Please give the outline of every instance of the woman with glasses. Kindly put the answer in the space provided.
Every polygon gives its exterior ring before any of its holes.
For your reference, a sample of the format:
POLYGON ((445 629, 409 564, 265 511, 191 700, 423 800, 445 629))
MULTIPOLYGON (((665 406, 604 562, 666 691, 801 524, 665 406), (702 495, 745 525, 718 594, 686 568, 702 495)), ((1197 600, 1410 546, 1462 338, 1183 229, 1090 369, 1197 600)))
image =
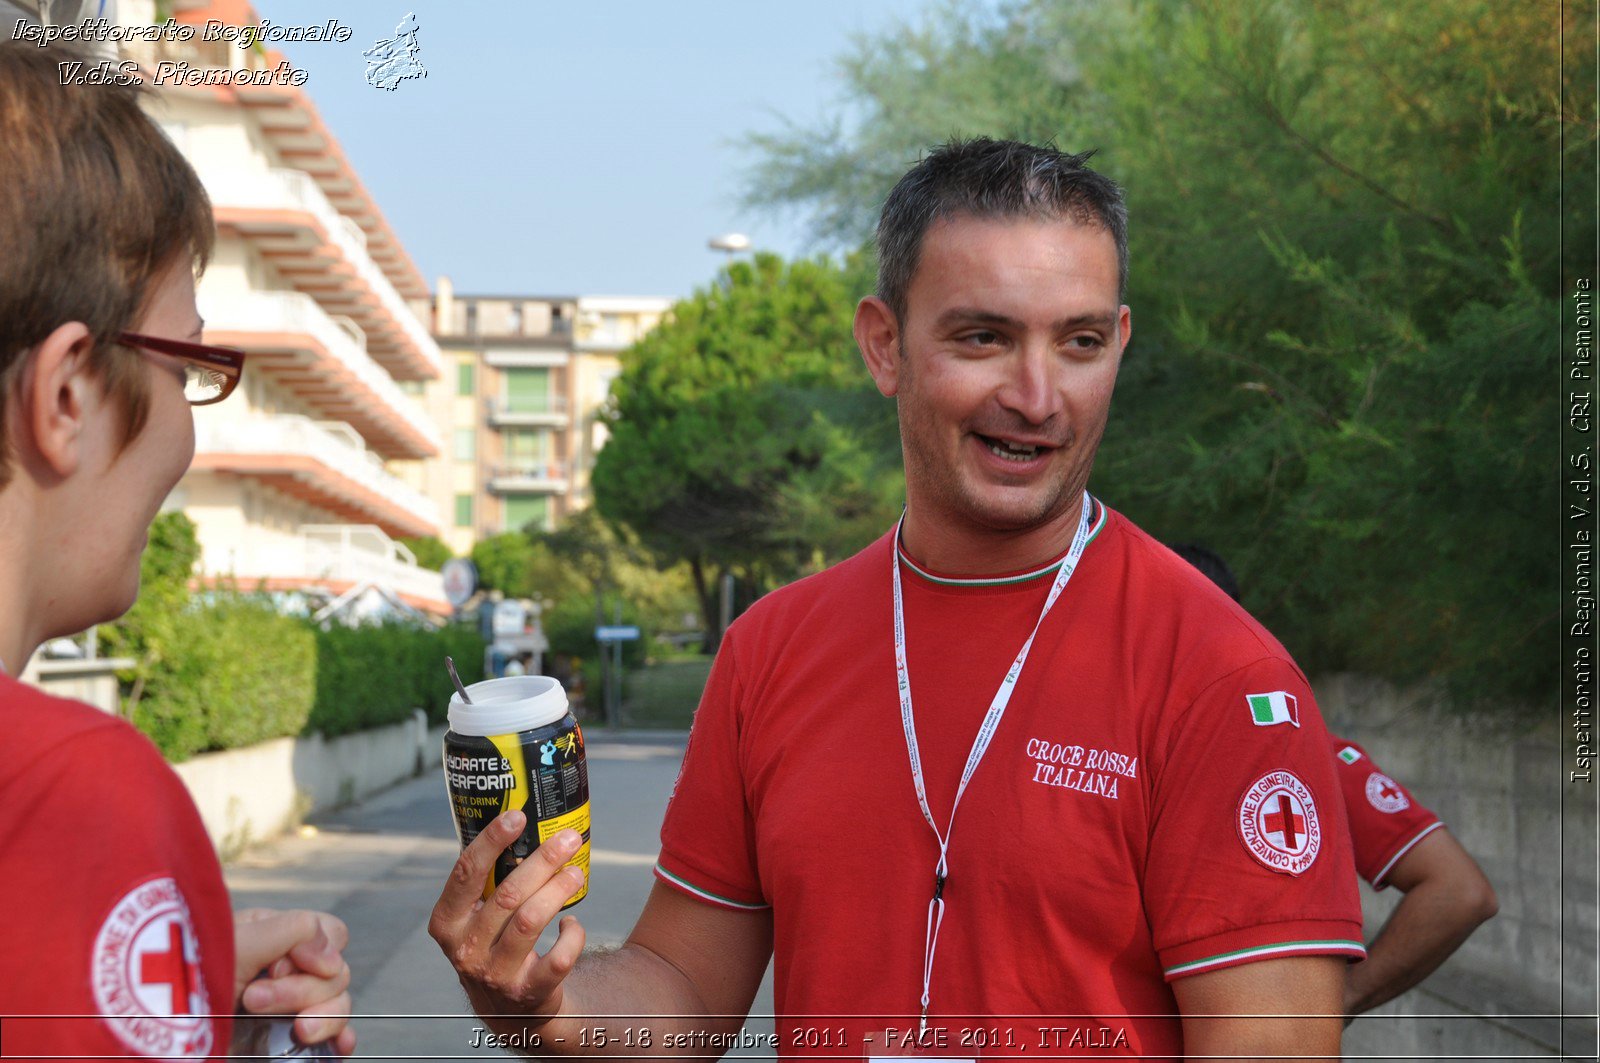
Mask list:
POLYGON ((238 383, 245 355, 203 344, 194 285, 214 240, 210 205, 193 170, 140 110, 137 89, 112 85, 63 85, 57 64, 82 58, 62 50, 0 42, 0 604, 0 909, 6 947, 0 951, 0 1013, 7 1056, 204 1058, 229 1053, 235 1011, 293 1015, 298 1038, 353 1051, 343 923, 315 912, 232 912, 214 849, 182 784, 151 743, 124 721, 81 703, 51 697, 13 679, 41 643, 121 616, 137 596, 140 558, 152 520, 194 456, 192 405, 223 401, 238 383))

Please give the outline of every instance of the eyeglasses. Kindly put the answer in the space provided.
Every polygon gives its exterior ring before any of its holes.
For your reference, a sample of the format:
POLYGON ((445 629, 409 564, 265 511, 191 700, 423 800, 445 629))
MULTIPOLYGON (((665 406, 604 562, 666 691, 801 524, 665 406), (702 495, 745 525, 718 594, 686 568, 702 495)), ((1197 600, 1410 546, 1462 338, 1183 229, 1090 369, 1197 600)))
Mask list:
POLYGON ((200 406, 219 402, 230 396, 241 376, 246 352, 233 348, 207 345, 124 332, 117 335, 117 340, 124 345, 173 357, 183 362, 185 397, 191 405, 200 406))

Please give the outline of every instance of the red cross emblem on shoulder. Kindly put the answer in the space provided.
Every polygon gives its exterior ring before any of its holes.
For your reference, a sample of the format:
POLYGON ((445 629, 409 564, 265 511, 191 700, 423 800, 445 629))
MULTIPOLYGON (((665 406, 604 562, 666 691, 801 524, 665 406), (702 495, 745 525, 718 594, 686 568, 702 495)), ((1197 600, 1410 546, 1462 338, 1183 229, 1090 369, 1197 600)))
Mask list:
POLYGON ((1320 850, 1321 832, 1318 814, 1311 791, 1296 775, 1284 769, 1264 774, 1248 788, 1241 799, 1238 811, 1239 835, 1247 850, 1263 865, 1274 871, 1298 876, 1311 866, 1320 850))
POLYGON ((186 901, 175 879, 161 876, 135 886, 116 902, 96 936, 89 968, 96 1004, 103 1023, 135 1054, 166 1059, 202 1058, 211 1055, 214 1039, 210 1001, 203 975, 198 936, 186 901))
POLYGON ((1401 788, 1388 775, 1375 771, 1369 775, 1365 785, 1365 790, 1369 803, 1381 812, 1388 814, 1398 813, 1410 807, 1409 799, 1401 788))

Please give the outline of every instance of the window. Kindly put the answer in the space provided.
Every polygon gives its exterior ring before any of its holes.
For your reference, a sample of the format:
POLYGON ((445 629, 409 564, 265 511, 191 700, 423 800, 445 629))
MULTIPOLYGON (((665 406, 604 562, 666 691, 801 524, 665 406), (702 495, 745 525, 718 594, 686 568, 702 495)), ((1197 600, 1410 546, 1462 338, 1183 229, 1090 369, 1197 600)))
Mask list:
POLYGON ((474 362, 463 360, 458 363, 457 390, 457 395, 471 397, 475 392, 475 372, 476 366, 474 362))
POLYGON ((465 315, 465 332, 469 335, 476 335, 478 328, 478 308, 476 303, 469 303, 466 308, 465 315))
POLYGON ((511 412, 534 413, 548 412, 551 408, 549 390, 549 371, 545 369, 512 368, 505 371, 505 390, 506 408, 511 412))
POLYGON ((532 524, 536 530, 545 530, 548 512, 548 499, 543 496, 531 496, 527 497, 509 497, 505 499, 505 527, 507 531, 519 531, 532 524))
POLYGON ((467 462, 474 461, 476 457, 475 448, 475 431, 472 427, 455 428, 453 438, 453 450, 455 460, 467 462))
POLYGON ((456 494, 455 499, 455 527, 471 527, 473 523, 474 496, 470 494, 456 494))
POLYGON ((543 431, 532 431, 508 429, 501 435, 506 465, 520 472, 544 474, 549 463, 549 443, 550 433, 543 431))
POLYGON ((510 307, 508 315, 508 331, 513 335, 520 335, 523 330, 523 313, 522 304, 516 303, 510 307))

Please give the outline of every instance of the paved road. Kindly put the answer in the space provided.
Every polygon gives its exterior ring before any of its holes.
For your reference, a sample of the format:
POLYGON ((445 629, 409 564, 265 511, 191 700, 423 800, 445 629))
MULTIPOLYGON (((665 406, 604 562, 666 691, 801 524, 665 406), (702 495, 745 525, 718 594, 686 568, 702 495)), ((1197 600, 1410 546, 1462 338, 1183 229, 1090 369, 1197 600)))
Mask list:
MULTIPOLYGON (((315 829, 256 847, 226 869, 236 906, 302 907, 332 911, 350 925, 351 943, 346 954, 353 970, 355 1001, 360 1057, 405 1060, 478 1060, 508 1055, 494 1048, 472 1048, 476 1026, 452 970, 426 932, 426 920, 458 850, 440 777, 429 775, 405 783, 360 804, 314 820, 315 829)), ((606 736, 587 732, 594 840, 590 895, 574 910, 585 926, 589 946, 617 946, 625 939, 651 888, 660 819, 683 753, 681 735, 606 736)), ((754 1006, 755 1015, 771 1015, 770 974, 754 1006)), ((748 1025, 751 1032, 771 1032, 771 1020, 756 1018, 748 1025)))

